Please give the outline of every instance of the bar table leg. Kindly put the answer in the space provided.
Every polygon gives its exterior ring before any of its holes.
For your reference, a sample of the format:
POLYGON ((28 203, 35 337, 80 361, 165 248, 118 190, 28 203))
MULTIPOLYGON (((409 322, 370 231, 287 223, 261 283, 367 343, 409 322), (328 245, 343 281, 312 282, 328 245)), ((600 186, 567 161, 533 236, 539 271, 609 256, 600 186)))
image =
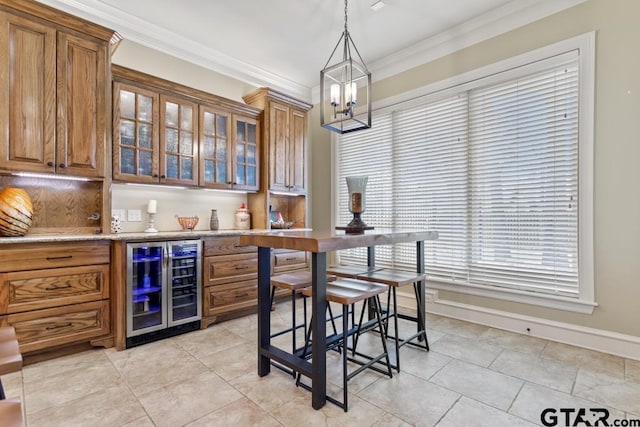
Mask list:
POLYGON ((271 250, 267 247, 258 247, 258 301, 259 305, 258 310, 258 375, 261 377, 270 374, 270 358, 262 354, 262 349, 268 349, 270 346, 270 315, 271 311, 270 292, 270 270, 271 250))
POLYGON ((326 253, 322 252, 318 253, 312 253, 312 310, 313 324, 311 325, 313 334, 312 349, 312 405, 314 409, 320 409, 325 405, 326 401, 326 294, 326 253))

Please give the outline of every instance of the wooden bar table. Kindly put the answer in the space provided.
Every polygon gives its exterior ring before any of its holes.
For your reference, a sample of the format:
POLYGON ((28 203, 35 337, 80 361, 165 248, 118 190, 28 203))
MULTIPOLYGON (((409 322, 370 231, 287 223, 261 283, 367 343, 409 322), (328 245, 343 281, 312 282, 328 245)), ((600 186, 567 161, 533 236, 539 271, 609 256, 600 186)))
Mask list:
MULTIPOLYGON (((241 235, 240 245, 252 245, 258 247, 258 376, 264 376, 270 373, 271 359, 311 378, 312 384, 312 407, 319 410, 326 402, 326 254, 329 252, 359 247, 368 247, 368 265, 375 265, 374 249, 376 245, 387 245, 399 243, 416 242, 417 254, 417 272, 424 273, 424 241, 437 239, 438 233, 434 231, 402 231, 398 232, 375 230, 358 235, 341 232, 318 232, 312 231, 296 232, 291 231, 241 235), (313 337, 312 346, 312 362, 270 344, 270 268, 271 248, 291 249, 310 252, 312 263, 312 311, 313 321, 311 325, 313 337)), ((420 294, 424 300, 424 280, 420 284, 420 294)), ((424 311, 424 301, 418 304, 424 311)))

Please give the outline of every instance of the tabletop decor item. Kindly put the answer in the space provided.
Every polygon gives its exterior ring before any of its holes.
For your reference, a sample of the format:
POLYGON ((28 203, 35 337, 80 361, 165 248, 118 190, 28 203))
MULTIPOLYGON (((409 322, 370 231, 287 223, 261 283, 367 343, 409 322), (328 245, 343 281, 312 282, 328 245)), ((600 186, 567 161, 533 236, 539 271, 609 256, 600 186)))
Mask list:
POLYGON ((111 219, 111 232, 116 234, 121 232, 122 231, 122 227, 121 220, 119 216, 112 216, 111 219))
POLYGON ((194 230, 199 221, 199 217, 197 216, 188 216, 190 217, 180 216, 176 215, 176 218, 182 229, 183 230, 187 230, 191 231, 194 230))
POLYGON ((158 231, 155 227, 155 216, 157 212, 157 200, 149 200, 147 209, 148 217, 148 228, 144 231, 150 233, 154 233, 158 231))
POLYGON ((9 237, 13 237, 24 236, 27 232, 32 222, 33 212, 33 208, 31 200, 27 192, 20 188, 5 187, 0 192, 0 236, 9 237))
POLYGON ((245 207, 245 205, 243 202, 240 207, 235 214, 235 228, 239 230, 250 230, 250 215, 248 211, 245 207))
POLYGON ((346 181, 349 195, 348 199, 349 211, 353 214, 353 218, 346 227, 340 226, 336 227, 337 230, 343 230, 348 234, 363 234, 365 230, 374 230, 373 226, 367 226, 361 218, 362 213, 365 211, 366 205, 366 197, 365 193, 368 177, 366 176, 352 176, 346 177, 346 181))
POLYGON ((211 210, 210 225, 210 230, 215 231, 219 229, 219 221, 216 208, 211 210))

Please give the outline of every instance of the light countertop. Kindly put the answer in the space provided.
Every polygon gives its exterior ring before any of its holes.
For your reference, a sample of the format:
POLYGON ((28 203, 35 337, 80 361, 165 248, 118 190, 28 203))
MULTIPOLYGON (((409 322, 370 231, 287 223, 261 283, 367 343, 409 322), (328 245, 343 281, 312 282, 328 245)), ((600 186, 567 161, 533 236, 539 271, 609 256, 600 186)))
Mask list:
POLYGON ((98 234, 53 234, 27 235, 20 237, 0 237, 0 244, 29 243, 63 242, 74 241, 117 240, 122 241, 159 240, 168 240, 187 239, 192 238, 197 239, 209 237, 249 234, 261 234, 273 232, 283 232, 308 231, 309 229, 270 230, 262 229, 242 230, 231 229, 227 230, 219 230, 215 231, 207 230, 181 231, 160 231, 155 233, 137 232, 98 234))

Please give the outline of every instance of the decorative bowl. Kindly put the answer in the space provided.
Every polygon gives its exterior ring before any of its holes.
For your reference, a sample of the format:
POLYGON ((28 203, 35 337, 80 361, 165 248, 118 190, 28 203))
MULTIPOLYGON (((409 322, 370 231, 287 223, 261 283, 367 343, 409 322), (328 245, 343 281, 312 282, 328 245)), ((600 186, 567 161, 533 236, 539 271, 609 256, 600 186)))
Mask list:
POLYGON ((192 230, 195 228, 199 221, 199 217, 197 216, 177 216, 176 214, 176 218, 182 229, 183 230, 192 230))

